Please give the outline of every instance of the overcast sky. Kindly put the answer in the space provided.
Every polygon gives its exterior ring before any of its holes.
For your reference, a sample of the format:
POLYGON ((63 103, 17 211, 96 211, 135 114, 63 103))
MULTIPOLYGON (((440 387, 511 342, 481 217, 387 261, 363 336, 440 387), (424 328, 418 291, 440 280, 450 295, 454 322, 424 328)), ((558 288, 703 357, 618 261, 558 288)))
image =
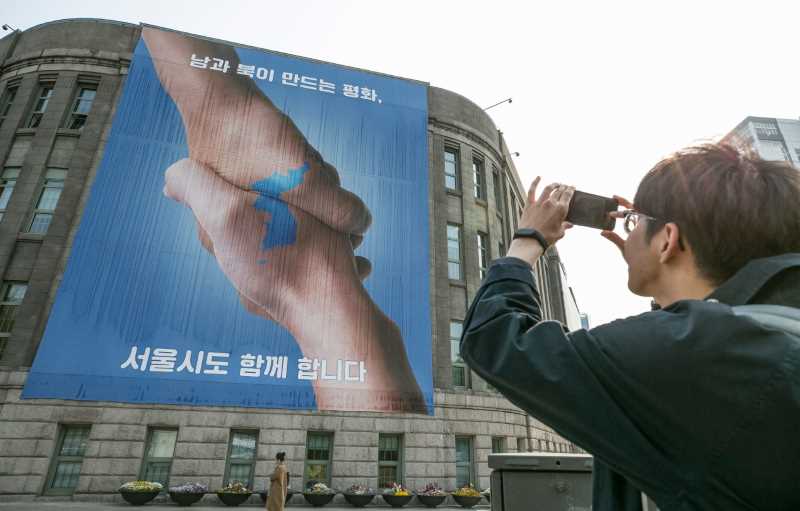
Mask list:
MULTIPOLYGON (((51 20, 80 17, 107 18, 135 23, 144 22, 245 44, 421 80, 460 93, 484 107, 511 96, 514 100, 489 111, 513 151, 521 152, 515 163, 526 186, 539 174, 547 181, 566 182, 588 192, 632 197, 643 174, 661 158, 684 146, 721 137, 748 115, 793 118, 800 117, 800 1, 777 2, 685 2, 537 2, 408 1, 191 1, 1 0, 0 22, 22 29, 51 20)), ((581 310, 589 313, 594 325, 647 310, 649 301, 632 295, 626 288, 627 269, 616 248, 591 229, 574 228, 558 246, 581 310)))

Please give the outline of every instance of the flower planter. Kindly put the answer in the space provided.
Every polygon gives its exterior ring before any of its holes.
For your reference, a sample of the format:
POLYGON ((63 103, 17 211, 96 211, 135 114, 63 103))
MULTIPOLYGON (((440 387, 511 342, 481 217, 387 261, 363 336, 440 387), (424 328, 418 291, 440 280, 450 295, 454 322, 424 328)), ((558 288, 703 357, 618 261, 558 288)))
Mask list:
POLYGON ((143 505, 152 500, 159 495, 160 491, 152 491, 146 492, 142 491, 134 492, 120 490, 119 492, 124 500, 133 505, 143 505))
POLYGON ((470 508, 474 506, 480 502, 482 496, 464 496, 452 495, 452 496, 456 503, 465 508, 470 508))
POLYGON ((373 494, 347 494, 343 494, 346 501, 350 504, 355 507, 364 507, 368 504, 374 499, 375 495, 373 494))
POLYGON ((238 493, 218 492, 217 495, 220 500, 227 506, 238 506, 248 500, 252 494, 251 492, 245 493, 238 493))
POLYGON ((446 499, 446 495, 419 495, 418 493, 417 498, 420 503, 429 508, 434 508, 443 503, 446 499))
POLYGON ((410 502, 414 495, 408 495, 402 496, 387 494, 383 494, 382 497, 386 503, 393 507, 397 508, 402 507, 410 502))
POLYGON ((169 494, 171 500, 181 506, 189 506, 201 500, 205 493, 196 493, 174 492, 170 491, 169 494))
POLYGON ((314 507, 321 507, 329 503, 334 497, 336 493, 305 493, 304 491, 303 495, 306 501, 314 507))

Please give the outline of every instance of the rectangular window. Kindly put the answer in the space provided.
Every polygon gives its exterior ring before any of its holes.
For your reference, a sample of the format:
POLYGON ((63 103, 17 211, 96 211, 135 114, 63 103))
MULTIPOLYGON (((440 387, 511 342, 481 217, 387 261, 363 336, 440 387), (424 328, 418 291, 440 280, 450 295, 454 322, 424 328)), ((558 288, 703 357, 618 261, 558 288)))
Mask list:
POLYGON ((53 93, 53 84, 47 84, 40 87, 39 95, 30 116, 28 123, 25 127, 32 128, 37 128, 40 124, 53 93))
POLYGON ((6 210, 10 199, 13 193, 20 171, 20 167, 5 167, 0 178, 0 222, 4 216, 6 210))
POLYGON ((225 472, 224 484, 226 485, 231 483, 238 482, 251 489, 253 488, 253 481, 257 450, 257 439, 258 435, 256 431, 232 430, 230 436, 229 446, 225 472))
POLYGON ((461 238, 460 233, 461 229, 459 225, 447 224, 447 242, 448 264, 448 277, 453 280, 461 280, 462 278, 461 270, 460 241, 461 238))
POLYGON ((54 458, 51 463, 45 493, 49 495, 71 495, 77 486, 84 454, 86 452, 91 425, 61 425, 54 458))
POLYGON ((449 326, 449 334, 451 351, 452 378, 454 387, 458 387, 469 388, 469 372, 463 360, 460 355, 460 341, 463 325, 461 321, 457 321, 451 320, 449 326))
POLYGON ((505 437, 492 437, 492 448, 491 453, 501 453, 505 452, 505 437))
POLYGON ((457 489, 470 484, 474 484, 474 478, 472 437, 461 437, 457 436, 455 440, 456 444, 456 484, 457 489))
POLYGON ((526 452, 526 438, 524 437, 518 437, 517 440, 517 451, 520 452, 526 452))
POLYGON ((458 190, 460 182, 459 175, 459 153, 457 149, 450 147, 445 147, 444 156, 444 165, 445 185, 448 190, 458 190))
POLYGON ((488 266, 488 261, 489 257, 488 250, 488 237, 486 234, 478 232, 477 235, 478 259, 480 280, 484 280, 488 266))
POLYGON ((486 201, 486 188, 485 167, 483 159, 477 157, 473 157, 472 166, 473 170, 474 190, 474 194, 475 198, 486 201))
POLYGON ((15 84, 7 87, 0 101, 0 127, 2 125, 8 115, 8 114, 17 94, 18 86, 15 84))
POLYGON ((323 482, 330 486, 331 472, 332 434, 327 432, 307 432, 307 438, 306 457, 304 479, 304 483, 311 481, 323 482))
POLYGON ((379 488, 386 488, 394 482, 402 484, 402 436, 395 434, 379 434, 379 451, 378 484, 379 488))
POLYGON ((66 169, 50 168, 47 171, 40 195, 29 227, 28 232, 38 234, 45 234, 51 224, 56 207, 63 189, 67 171, 66 169))
POLYGON ((162 484, 165 490, 168 489, 171 467, 178 431, 173 429, 151 429, 148 433, 148 437, 145 450, 145 454, 139 479, 149 481, 158 482, 162 484))
POLYGON ((24 282, 12 282, 8 281, 3 283, 0 298, 3 298, 0 302, 0 358, 2 358, 9 337, 13 329, 16 315, 26 293, 28 285, 24 282))
POLYGON ((96 86, 80 85, 78 92, 72 106, 71 112, 65 123, 64 127, 70 129, 75 129, 79 130, 83 128, 86 122, 90 110, 96 95, 96 86))
POLYGON ((755 130, 756 134, 759 139, 771 139, 776 138, 780 136, 780 132, 777 125, 773 123, 769 122, 753 122, 753 126, 755 130))
POLYGON ((503 196, 502 183, 499 172, 496 166, 492 165, 493 182, 494 190, 495 205, 496 211, 502 214, 503 208, 503 196))
POLYGON ((498 257, 504 257, 506 252, 505 245, 503 242, 498 242, 498 257))

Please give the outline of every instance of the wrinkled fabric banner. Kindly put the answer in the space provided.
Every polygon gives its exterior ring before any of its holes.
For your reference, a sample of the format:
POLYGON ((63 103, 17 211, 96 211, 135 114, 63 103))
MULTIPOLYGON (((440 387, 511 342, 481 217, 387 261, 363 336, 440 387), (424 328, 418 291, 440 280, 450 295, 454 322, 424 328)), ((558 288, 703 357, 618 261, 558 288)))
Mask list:
POLYGON ((427 89, 424 84, 144 26, 105 149, 40 346, 21 397, 272 408, 432 413, 432 376, 428 230, 427 89))

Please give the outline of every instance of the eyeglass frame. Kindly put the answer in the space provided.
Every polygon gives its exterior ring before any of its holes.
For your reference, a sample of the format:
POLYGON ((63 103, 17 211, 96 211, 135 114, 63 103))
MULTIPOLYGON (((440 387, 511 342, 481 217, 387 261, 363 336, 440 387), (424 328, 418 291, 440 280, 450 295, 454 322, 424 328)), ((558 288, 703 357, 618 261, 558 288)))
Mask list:
MULTIPOLYGON (((620 212, 622 214, 623 228, 626 234, 631 234, 638 224, 640 218, 644 218, 658 222, 665 222, 659 219, 642 213, 631 209, 627 209, 620 212), (628 225, 628 221, 630 217, 634 216, 634 214, 637 218, 634 227, 629 229, 628 225)), ((678 241, 680 249, 684 251, 684 246, 681 238, 679 237, 678 241)))
POLYGON ((640 218, 645 218, 656 221, 660 221, 656 218, 631 209, 627 209, 620 212, 622 216, 621 218, 623 222, 623 228, 626 234, 631 234, 638 224, 640 218), (629 219, 634 216, 637 217, 634 224, 633 228, 629 228, 628 225, 629 219))

